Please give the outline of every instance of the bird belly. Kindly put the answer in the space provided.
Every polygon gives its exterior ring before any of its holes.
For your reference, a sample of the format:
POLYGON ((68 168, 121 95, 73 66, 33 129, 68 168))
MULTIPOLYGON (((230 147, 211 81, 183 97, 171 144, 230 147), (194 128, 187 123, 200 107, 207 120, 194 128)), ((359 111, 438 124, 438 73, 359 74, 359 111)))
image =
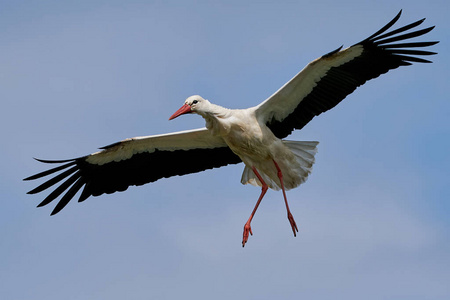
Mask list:
POLYGON ((260 129, 261 128, 247 128, 239 126, 234 126, 236 127, 229 131, 227 135, 223 137, 225 141, 232 151, 242 159, 244 163, 251 163, 251 161, 257 162, 258 161, 271 160, 271 155, 270 150, 268 147, 268 142, 266 137, 265 139, 260 129))
MULTIPOLYGON (((283 175, 283 182, 286 189, 291 189, 297 186, 301 183, 301 177, 297 171, 300 167, 292 151, 280 140, 274 136, 258 134, 258 131, 252 131, 253 135, 249 135, 246 130, 239 133, 227 135, 224 139, 232 151, 241 158, 241 159, 248 168, 252 169, 251 173, 253 174, 253 168, 256 168, 258 172, 262 177, 266 184, 271 188, 277 190, 281 188, 278 172, 274 162, 276 161, 283 175)), ((258 179, 255 177, 257 185, 261 185, 258 179)))

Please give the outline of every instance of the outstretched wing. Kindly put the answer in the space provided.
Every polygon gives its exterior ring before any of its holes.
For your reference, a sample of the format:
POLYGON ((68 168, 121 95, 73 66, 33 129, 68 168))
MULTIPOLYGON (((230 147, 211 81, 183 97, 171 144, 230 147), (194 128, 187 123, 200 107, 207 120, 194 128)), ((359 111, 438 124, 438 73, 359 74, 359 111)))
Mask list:
POLYGON ((429 63, 430 61, 417 57, 417 55, 432 55, 437 53, 415 49, 434 45, 439 42, 415 42, 397 43, 426 34, 435 26, 415 31, 407 31, 420 25, 425 19, 420 20, 392 31, 385 33, 400 18, 401 10, 397 16, 377 32, 366 39, 342 51, 341 47, 311 62, 299 73, 269 98, 256 107, 256 113, 259 120, 267 125, 278 138, 283 138, 290 134, 294 129, 301 129, 314 117, 334 107, 348 95, 365 82, 400 66, 410 66, 412 62, 429 63))
POLYGON ((51 214, 56 214, 71 200, 80 189, 84 187, 78 201, 82 202, 90 196, 98 196, 104 193, 108 194, 125 190, 132 185, 140 185, 176 175, 183 175, 241 162, 240 158, 231 151, 222 138, 212 136, 206 128, 167 134, 132 138, 101 148, 101 151, 83 157, 67 160, 37 160, 44 163, 58 164, 62 165, 29 177, 23 180, 32 180, 48 176, 53 176, 27 194, 34 194, 43 191, 55 185, 60 184, 37 206, 40 207, 48 204, 64 193, 51 214), (63 171, 55 176, 58 171, 63 171))

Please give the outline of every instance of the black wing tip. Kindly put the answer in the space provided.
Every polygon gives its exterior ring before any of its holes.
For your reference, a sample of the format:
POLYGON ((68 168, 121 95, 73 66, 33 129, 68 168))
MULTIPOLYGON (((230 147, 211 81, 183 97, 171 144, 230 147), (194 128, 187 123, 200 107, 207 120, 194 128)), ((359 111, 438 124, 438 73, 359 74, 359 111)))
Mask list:
POLYGON ((44 163, 52 164, 57 163, 63 163, 75 161, 83 157, 81 157, 69 159, 59 160, 49 160, 41 159, 33 157, 34 160, 44 163))
POLYGON ((44 177, 59 171, 75 164, 81 160, 82 160, 86 157, 81 157, 79 158, 63 160, 46 160, 35 158, 34 159, 40 162, 45 163, 53 164, 56 163, 66 163, 66 164, 56 167, 50 169, 30 176, 23 179, 23 181, 35 180, 36 179, 44 177))
POLYGON ((79 162, 80 162, 86 158, 86 156, 77 158, 61 160, 47 160, 36 158, 34 158, 35 160, 43 163, 56 164, 62 164, 47 170, 23 179, 25 181, 39 179, 50 175, 51 177, 37 187, 27 192, 27 194, 37 194, 57 184, 61 181, 65 180, 57 186, 55 190, 48 195, 44 200, 37 205, 37 207, 42 207, 52 202, 63 193, 65 193, 61 199, 57 204, 51 215, 54 215, 64 208, 68 202, 72 199, 75 193, 83 186, 84 182, 82 178, 79 162), (64 171, 55 176, 54 174, 60 171, 64 171))
POLYGON ((427 47, 439 43, 439 41, 425 42, 409 42, 397 44, 395 43, 399 41, 406 41, 414 38, 423 36, 433 30, 436 26, 432 26, 422 29, 409 31, 412 29, 422 24, 427 19, 424 18, 399 28, 386 32, 389 29, 397 22, 401 15, 402 9, 396 16, 396 17, 375 33, 366 39, 357 44, 371 47, 375 47, 399 59, 398 65, 411 65, 409 62, 422 63, 433 63, 431 61, 417 57, 417 55, 433 55, 438 54, 435 52, 405 49, 397 50, 399 48, 408 48, 427 47), (403 54, 410 54, 408 55, 401 55, 403 54))
POLYGON ((384 26, 376 32, 358 44, 363 43, 372 39, 380 35, 393 26, 399 19, 402 13, 402 8, 397 15, 390 21, 384 26))
MULTIPOLYGON (((396 15, 388 24, 391 24, 391 26, 397 22, 400 18, 402 14, 403 10, 404 9, 400 9, 398 13, 396 15)), ((387 30, 390 26, 387 28, 386 28, 387 30)))
MULTIPOLYGON (((34 160, 44 163, 52 164, 63 163, 71 162, 72 164, 76 162, 78 160, 82 159, 83 157, 71 159, 61 160, 46 160, 33 157, 34 160)), ((23 182, 24 181, 34 180, 42 177, 47 175, 49 174, 43 175, 41 175, 43 172, 37 174, 29 176, 30 177, 23 178, 23 182)))
POLYGON ((34 189, 33 189, 27 192, 28 193, 25 193, 30 195, 39 193, 40 191, 39 192, 37 188, 36 188, 34 189))
POLYGON ((48 204, 46 203, 42 202, 40 203, 36 206, 37 208, 42 207, 48 204))
MULTIPOLYGON (((400 32, 403 32, 420 25, 427 19, 423 18, 400 28, 384 34, 383 33, 390 29, 399 19, 402 13, 402 8, 397 15, 390 21, 384 26, 376 32, 364 40, 357 44, 360 44, 366 42, 374 42, 375 40, 384 38, 388 36, 396 34, 400 32)), ((435 28, 435 26, 431 26, 431 27, 421 30, 419 30, 420 34, 418 35, 422 35, 430 31, 435 28)), ((406 40, 410 37, 405 37, 406 40)), ((409 34, 412 34, 416 32, 413 32, 409 34)))
POLYGON ((88 157, 91 154, 87 155, 86 155, 73 158, 69 159, 55 160, 41 159, 33 157, 33 159, 37 160, 38 161, 44 163, 52 164, 57 163, 61 163, 72 162, 82 160, 88 157))
MULTIPOLYGON (((53 216, 60 212, 63 209, 61 208, 55 207, 50 214, 50 216, 53 216)), ((42 205, 40 204, 35 207, 39 208, 44 206, 47 204, 42 205)))

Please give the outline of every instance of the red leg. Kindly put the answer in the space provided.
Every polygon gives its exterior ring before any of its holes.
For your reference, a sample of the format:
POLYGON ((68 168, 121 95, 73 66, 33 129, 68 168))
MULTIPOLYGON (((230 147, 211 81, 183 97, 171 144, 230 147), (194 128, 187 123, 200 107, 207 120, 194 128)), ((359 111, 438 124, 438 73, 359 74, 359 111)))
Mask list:
POLYGON ((252 169, 255 174, 260 181, 262 185, 262 190, 258 200, 248 220, 244 226, 242 245, 244 247, 249 237, 249 232, 252 236, 252 232, 250 224, 262 199, 267 191, 268 187, 256 169, 256 168, 253 167, 252 169))
POLYGON ((282 172, 277 163, 274 159, 273 161, 278 171, 278 177, 280 181, 284 199, 287 211, 287 216, 292 228, 294 235, 295 236, 296 236, 296 232, 298 232, 298 229, 294 219, 291 213, 289 208, 285 191, 284 186, 283 177, 282 172))

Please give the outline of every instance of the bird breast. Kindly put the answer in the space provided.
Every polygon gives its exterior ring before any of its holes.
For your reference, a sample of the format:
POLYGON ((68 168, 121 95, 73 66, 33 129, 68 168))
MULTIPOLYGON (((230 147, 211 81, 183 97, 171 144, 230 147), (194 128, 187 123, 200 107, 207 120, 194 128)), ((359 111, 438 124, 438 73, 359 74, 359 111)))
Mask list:
POLYGON ((232 117, 227 119, 222 127, 224 129, 222 136, 229 147, 236 154, 247 164, 251 164, 251 162, 268 160, 272 158, 271 147, 274 143, 277 143, 278 139, 273 134, 265 125, 261 125, 253 115, 246 112, 237 111, 232 117))

